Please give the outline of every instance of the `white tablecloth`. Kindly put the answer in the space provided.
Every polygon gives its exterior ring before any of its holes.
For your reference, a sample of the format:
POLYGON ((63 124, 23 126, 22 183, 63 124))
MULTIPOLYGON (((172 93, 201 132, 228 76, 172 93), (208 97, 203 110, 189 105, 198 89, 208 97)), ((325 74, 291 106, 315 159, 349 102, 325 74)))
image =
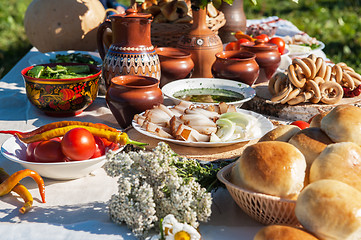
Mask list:
MULTIPOLYGON (((28 178, 21 181, 29 190, 34 198, 34 208, 23 216, 18 211, 23 204, 23 200, 15 195, 9 194, 0 198, 0 238, 8 240, 31 239, 43 240, 78 239, 94 240, 101 239, 136 239, 125 225, 121 226, 115 224, 109 219, 107 211, 107 202, 117 190, 116 180, 107 176, 103 169, 97 169, 93 174, 81 179, 66 181, 58 181, 45 179, 47 204, 41 203, 37 186, 32 179, 28 178)), ((60 119, 47 116, 31 105, 26 96, 24 84, 20 71, 29 65, 28 58, 40 53, 34 48, 26 54, 0 82, 0 130, 15 130, 26 131, 60 119)), ((243 213, 230 196, 226 190, 222 189, 215 194, 212 214, 210 222, 201 225, 200 230, 205 240, 213 240, 226 239, 233 240, 252 240, 255 233, 263 226, 243 213)), ((114 127, 119 127, 106 105, 104 97, 98 97, 94 103, 80 115, 66 119, 104 123, 114 127)), ((0 155, 0 167, 4 168, 10 174, 23 168, 0 155)), ((11 135, 0 134, 0 145, 11 135)))

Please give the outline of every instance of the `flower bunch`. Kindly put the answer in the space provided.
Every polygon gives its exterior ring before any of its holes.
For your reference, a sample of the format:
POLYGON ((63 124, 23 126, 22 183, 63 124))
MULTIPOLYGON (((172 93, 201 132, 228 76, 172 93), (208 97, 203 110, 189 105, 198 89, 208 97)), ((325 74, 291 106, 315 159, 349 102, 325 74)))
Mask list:
POLYGON ((118 177, 118 192, 111 197, 109 205, 109 211, 112 220, 119 224, 126 223, 136 236, 141 238, 145 238, 150 230, 156 226, 158 226, 158 222, 168 214, 173 214, 178 221, 186 223, 197 229, 200 221, 207 221, 211 214, 211 209, 212 199, 211 194, 196 181, 196 178, 188 177, 178 173, 179 169, 176 165, 182 165, 181 162, 190 161, 197 161, 184 158, 174 153, 167 144, 162 142, 150 152, 144 151, 132 151, 127 153, 123 152, 115 154, 109 153, 104 168, 108 175, 112 177, 118 177))

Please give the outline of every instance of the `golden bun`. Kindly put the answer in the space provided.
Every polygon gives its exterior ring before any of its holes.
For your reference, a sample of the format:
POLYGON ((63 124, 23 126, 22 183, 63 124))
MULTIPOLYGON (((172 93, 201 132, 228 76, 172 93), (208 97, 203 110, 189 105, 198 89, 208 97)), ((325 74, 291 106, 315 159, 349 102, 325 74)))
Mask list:
POLYGON ((298 126, 292 125, 280 125, 267 133, 262 137, 259 140, 259 142, 268 141, 279 141, 288 142, 291 137, 296 133, 301 130, 298 126))
POLYGON ((311 166, 309 179, 311 183, 322 179, 334 179, 348 184, 352 186, 361 191, 361 147, 354 143, 350 142, 345 142, 339 143, 332 144, 326 147, 324 151, 317 157, 311 166))
POLYGON ((305 157, 307 165, 310 166, 316 157, 318 157, 321 152, 330 144, 334 142, 319 128, 314 127, 310 127, 302 130, 296 133, 289 141, 289 143, 293 145, 299 149, 305 157))
POLYGON ((361 210, 361 192, 349 185, 336 180, 324 179, 312 183, 305 187, 299 195, 296 203, 295 212, 297 218, 304 228, 311 232, 317 237, 321 239, 332 239, 353 240, 360 239, 361 233, 361 218, 360 214, 361 210))
POLYGON ((231 182, 236 185, 245 189, 266 194, 292 199, 296 197, 302 189, 305 176, 306 162, 302 153, 295 147, 289 143, 276 141, 268 141, 264 142, 260 142, 246 147, 234 166, 231 172, 231 182))
POLYGON ((361 108, 351 105, 338 105, 325 116, 321 119, 321 129, 335 142, 353 142, 361 146, 361 108))
POLYGON ((253 240, 316 240, 319 238, 317 238, 311 234, 301 229, 289 226, 281 225, 271 225, 263 228, 259 231, 255 235, 253 240))
POLYGON ((328 114, 330 112, 328 111, 324 112, 318 114, 314 116, 310 122, 310 127, 316 127, 320 128, 321 126, 321 122, 322 118, 328 114))

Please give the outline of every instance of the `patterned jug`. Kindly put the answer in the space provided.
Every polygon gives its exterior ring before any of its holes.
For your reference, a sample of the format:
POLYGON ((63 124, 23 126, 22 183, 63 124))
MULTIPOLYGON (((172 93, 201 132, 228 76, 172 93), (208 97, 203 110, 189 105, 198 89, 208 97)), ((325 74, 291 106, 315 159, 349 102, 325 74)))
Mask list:
POLYGON ((109 88, 112 78, 121 75, 139 75, 152 77, 159 80, 161 72, 159 58, 151 41, 150 33, 152 18, 152 14, 139 13, 134 9, 128 9, 125 14, 118 14, 112 15, 104 22, 98 27, 97 37, 98 51, 103 61, 102 72, 102 78, 104 79, 106 88, 109 88), (112 42, 109 47, 107 53, 105 50, 106 45, 104 41, 104 34, 110 29, 112 33, 112 42))

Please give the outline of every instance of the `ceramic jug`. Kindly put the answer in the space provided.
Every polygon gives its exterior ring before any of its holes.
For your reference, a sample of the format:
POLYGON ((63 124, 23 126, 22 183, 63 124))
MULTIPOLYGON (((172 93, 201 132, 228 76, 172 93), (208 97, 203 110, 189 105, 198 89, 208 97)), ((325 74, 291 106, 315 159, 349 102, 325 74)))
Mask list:
POLYGON ((122 75, 138 75, 147 76, 160 79, 160 73, 161 75, 159 58, 151 41, 150 33, 151 29, 152 15, 145 13, 138 13, 136 9, 128 9, 125 14, 118 14, 112 15, 104 22, 99 26, 97 34, 97 42, 99 54, 103 60, 102 75, 107 89, 110 85, 112 77, 122 75), (109 30, 112 30, 112 42, 106 53, 105 49, 105 44, 103 40, 104 33, 109 30))

